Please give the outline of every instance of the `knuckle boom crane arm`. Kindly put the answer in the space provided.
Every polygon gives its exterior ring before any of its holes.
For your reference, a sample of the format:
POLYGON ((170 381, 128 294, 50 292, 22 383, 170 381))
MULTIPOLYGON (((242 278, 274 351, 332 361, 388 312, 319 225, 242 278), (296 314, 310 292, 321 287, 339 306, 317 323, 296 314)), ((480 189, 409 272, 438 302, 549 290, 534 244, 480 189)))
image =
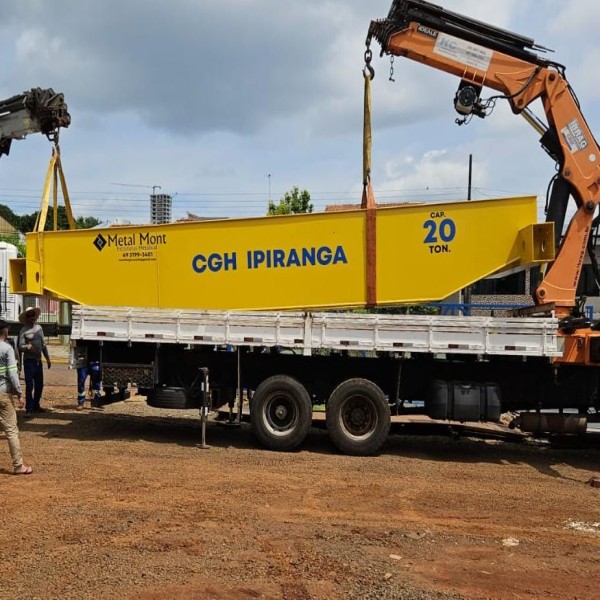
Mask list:
POLYGON ((60 127, 66 127, 70 126, 71 119, 62 93, 55 93, 53 89, 32 88, 33 89, 0 101, 0 156, 9 154, 11 144, 14 139, 22 139, 32 133, 42 133, 53 139, 60 127))
POLYGON ((394 0, 387 18, 371 22, 367 38, 367 47, 374 37, 381 45, 383 54, 408 58, 459 77, 460 83, 454 100, 456 110, 462 117, 457 123, 465 123, 474 115, 482 118, 489 114, 497 99, 506 99, 515 114, 521 114, 542 134, 541 145, 557 163, 559 173, 546 218, 556 223, 556 241, 560 240, 569 194, 574 198, 577 208, 553 262, 535 291, 535 300, 538 305, 554 305, 559 316, 566 316, 577 306, 575 295, 600 193, 600 150, 581 112, 576 98, 566 78, 564 66, 540 57, 535 51, 546 51, 531 39, 446 10, 423 0, 394 0), (527 109, 538 98, 542 102, 548 125, 539 122, 527 109), (500 94, 483 101, 480 95, 485 86, 500 94))

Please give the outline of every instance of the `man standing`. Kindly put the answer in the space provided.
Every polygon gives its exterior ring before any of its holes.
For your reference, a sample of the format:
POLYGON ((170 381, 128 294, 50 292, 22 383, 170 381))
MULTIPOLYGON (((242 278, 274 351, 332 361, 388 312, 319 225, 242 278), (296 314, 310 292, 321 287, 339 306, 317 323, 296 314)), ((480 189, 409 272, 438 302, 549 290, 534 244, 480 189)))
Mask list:
POLYGON ((77 410, 83 410, 85 406, 85 398, 86 400, 85 387, 86 381, 89 375, 89 392, 91 396, 93 394, 94 400, 98 401, 101 397, 100 365, 98 361, 92 361, 88 365, 87 358, 84 358, 77 367, 77 377, 78 401, 77 410))
POLYGON ((41 309, 32 306, 21 313, 19 320, 24 326, 20 331, 18 347, 21 352, 25 378, 26 398, 26 418, 36 413, 46 412, 40 406, 40 402, 44 383, 42 359, 42 354, 45 358, 48 368, 52 367, 42 328, 37 322, 41 309))
POLYGON ((6 434, 13 463, 13 471, 15 475, 30 475, 33 471, 32 467, 24 465, 21 451, 15 406, 13 402, 13 395, 17 395, 19 407, 23 409, 24 403, 22 396, 14 350, 6 340, 8 335, 8 323, 0 319, 0 426, 6 434))

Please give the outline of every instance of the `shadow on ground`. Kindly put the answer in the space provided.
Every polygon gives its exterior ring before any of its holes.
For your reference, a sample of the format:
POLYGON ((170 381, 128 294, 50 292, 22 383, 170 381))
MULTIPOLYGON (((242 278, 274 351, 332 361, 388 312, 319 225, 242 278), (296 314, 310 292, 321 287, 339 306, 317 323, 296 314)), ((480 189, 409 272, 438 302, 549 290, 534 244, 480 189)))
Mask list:
MULTIPOLYGON (((470 464, 482 463, 497 464, 528 464, 540 472, 553 477, 561 477, 553 466, 560 463, 591 471, 597 470, 600 454, 599 449, 554 449, 547 443, 533 444, 481 439, 451 435, 412 435, 391 433, 380 454, 426 461, 455 462, 470 464)), ((24 433, 28 432, 48 438, 81 440, 87 442, 118 441, 144 441, 152 443, 198 448, 202 440, 202 431, 199 419, 170 416, 166 417, 109 413, 102 410, 58 410, 37 416, 30 420, 19 419, 19 426, 24 433)), ((208 422, 206 429, 206 442, 212 448, 231 448, 243 450, 261 448, 252 433, 250 425, 244 422, 239 426, 229 426, 216 422, 208 422)), ((337 451, 330 441, 324 426, 312 428, 305 442, 298 451, 327 455, 336 454, 337 451)), ((376 461, 376 457, 348 457, 349 460, 376 461)))

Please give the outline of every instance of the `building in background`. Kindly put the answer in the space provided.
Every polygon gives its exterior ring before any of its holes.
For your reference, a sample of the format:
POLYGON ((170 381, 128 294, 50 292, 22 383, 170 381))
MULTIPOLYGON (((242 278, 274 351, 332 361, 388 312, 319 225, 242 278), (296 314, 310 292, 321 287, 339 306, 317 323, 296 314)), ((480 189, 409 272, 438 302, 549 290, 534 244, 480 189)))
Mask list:
POLYGON ((172 219, 172 196, 167 194, 152 194, 150 197, 150 220, 152 224, 159 224, 170 223, 172 219))

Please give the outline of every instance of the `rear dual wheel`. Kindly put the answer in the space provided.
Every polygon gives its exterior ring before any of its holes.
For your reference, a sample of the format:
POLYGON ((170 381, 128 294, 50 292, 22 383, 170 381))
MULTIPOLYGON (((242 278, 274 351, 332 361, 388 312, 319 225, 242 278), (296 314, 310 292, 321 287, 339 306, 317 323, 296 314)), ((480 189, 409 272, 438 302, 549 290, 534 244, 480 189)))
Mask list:
MULTIPOLYGON (((367 456, 375 454, 380 450, 388 436, 391 422, 391 414, 389 404, 382 390, 372 382, 364 379, 355 378, 343 382, 332 393, 327 404, 326 420, 329 437, 337 448, 346 455, 367 456)), ((304 386, 292 376, 276 375, 265 380, 257 388, 251 400, 251 422, 253 431, 259 442, 270 450, 289 451, 296 449, 304 442, 312 422, 312 405, 310 397, 304 386)))
POLYGON ((382 390, 372 382, 364 379, 356 378, 341 383, 332 393, 326 406, 326 420, 329 437, 338 450, 346 454, 360 456, 367 456, 375 454, 380 450, 388 436, 391 422, 391 414, 389 404, 382 390))
POLYGON ((292 377, 283 375, 276 375, 264 380, 257 388, 252 397, 250 409, 252 429, 259 442, 270 450, 290 451, 299 447, 305 439, 311 426, 312 420, 312 404, 309 394, 301 383, 292 377))

